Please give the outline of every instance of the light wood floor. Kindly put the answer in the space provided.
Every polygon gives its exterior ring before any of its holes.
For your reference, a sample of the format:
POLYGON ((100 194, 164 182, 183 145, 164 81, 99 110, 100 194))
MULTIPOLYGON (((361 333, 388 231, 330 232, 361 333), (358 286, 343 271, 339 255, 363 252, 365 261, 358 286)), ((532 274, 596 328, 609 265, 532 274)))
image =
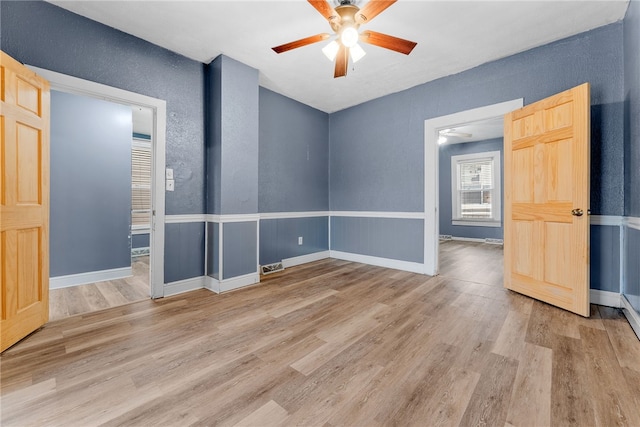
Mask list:
MULTIPOLYGON (((514 426, 587 426, 640 425, 640 343, 619 310, 592 305, 592 318, 583 318, 481 281, 491 276, 492 268, 470 282, 441 275, 432 277, 337 260, 323 260, 264 277, 257 286, 221 295, 202 290, 154 301, 149 300, 53 322, 1 355, 2 426, 48 425, 81 426, 105 425, 174 426, 198 425, 411 426, 459 425, 514 426)), ((450 275, 467 268, 460 264, 450 275)))
POLYGON ((88 313, 143 300, 150 298, 149 286, 149 256, 135 257, 132 262, 132 268, 133 276, 122 279, 112 280, 65 288, 51 289, 49 293, 49 320, 53 321, 79 314, 88 313))

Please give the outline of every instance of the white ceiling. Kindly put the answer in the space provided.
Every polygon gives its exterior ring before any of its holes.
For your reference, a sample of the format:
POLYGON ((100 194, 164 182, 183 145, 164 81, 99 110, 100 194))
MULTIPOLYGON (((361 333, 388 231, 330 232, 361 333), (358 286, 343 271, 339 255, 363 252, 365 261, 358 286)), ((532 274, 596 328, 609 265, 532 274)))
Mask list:
MULTIPOLYGON (((368 54, 350 69, 346 78, 333 79, 333 64, 321 53, 326 41, 277 55, 270 47, 331 30, 326 20, 307 1, 291 0, 223 1, 219 0, 183 1, 80 1, 52 0, 51 3, 136 36, 206 64, 219 55, 223 54, 259 70, 262 86, 326 112, 333 112, 471 68, 475 66, 623 19, 629 0, 581 1, 558 0, 554 1, 436 1, 400 0, 361 28, 381 32, 417 42, 417 46, 409 56, 366 44, 361 45, 368 54)), ((357 4, 362 8, 367 0, 358 0, 357 4)), ((337 0, 328 0, 333 6, 337 0)))

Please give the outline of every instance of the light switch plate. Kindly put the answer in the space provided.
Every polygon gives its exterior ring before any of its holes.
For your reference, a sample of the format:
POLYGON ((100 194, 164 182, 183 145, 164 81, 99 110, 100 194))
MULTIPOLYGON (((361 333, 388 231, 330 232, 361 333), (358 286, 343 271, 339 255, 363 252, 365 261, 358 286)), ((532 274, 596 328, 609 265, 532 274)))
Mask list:
POLYGON ((170 179, 166 180, 166 191, 174 191, 175 182, 173 179, 170 179))
POLYGON ((298 245, 302 245, 303 243, 303 238, 304 237, 300 236, 298 238, 298 245))
POLYGON ((169 168, 166 168, 166 179, 169 180, 173 180, 174 178, 173 169, 169 168))

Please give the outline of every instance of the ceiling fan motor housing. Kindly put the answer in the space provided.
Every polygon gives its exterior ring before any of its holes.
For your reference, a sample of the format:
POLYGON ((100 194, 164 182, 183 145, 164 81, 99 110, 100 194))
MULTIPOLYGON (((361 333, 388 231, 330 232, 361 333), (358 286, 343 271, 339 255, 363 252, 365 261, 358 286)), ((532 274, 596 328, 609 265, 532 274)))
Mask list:
POLYGON ((330 24, 334 32, 340 34, 343 28, 351 27, 357 30, 360 26, 356 20, 356 14, 360 9, 356 6, 352 4, 348 3, 336 7, 335 10, 340 17, 340 19, 334 19, 330 20, 330 24))

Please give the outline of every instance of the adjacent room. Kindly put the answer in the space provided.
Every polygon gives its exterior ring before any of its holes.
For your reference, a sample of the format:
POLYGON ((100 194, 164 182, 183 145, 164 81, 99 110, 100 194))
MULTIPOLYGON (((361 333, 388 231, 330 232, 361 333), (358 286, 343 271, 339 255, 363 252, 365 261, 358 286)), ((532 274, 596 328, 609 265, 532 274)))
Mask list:
POLYGON ((429 425, 640 425, 640 0, 499 2, 381 0, 237 1, 4 1, 0 2, 2 145, 0 151, 0 310, 0 423, 7 426, 52 425, 424 426, 429 425))

